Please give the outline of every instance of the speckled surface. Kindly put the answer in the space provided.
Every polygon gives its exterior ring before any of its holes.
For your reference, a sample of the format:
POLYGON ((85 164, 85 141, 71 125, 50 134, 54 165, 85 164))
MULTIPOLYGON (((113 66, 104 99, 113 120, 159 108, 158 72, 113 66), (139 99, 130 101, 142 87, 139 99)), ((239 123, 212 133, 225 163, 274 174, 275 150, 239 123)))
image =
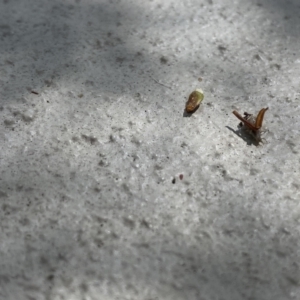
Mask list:
POLYGON ((80 299, 177 300, 300 299, 300 197, 299 158, 300 4, 299 0, 194 0, 112 1, 2 0, 0 7, 0 300, 37 300, 80 299), (239 121, 231 111, 257 113, 262 107, 269 107, 264 122, 266 128, 264 144, 257 146, 250 137, 237 131, 239 121), (191 117, 183 113, 188 94, 200 87, 206 95, 200 108, 191 117))

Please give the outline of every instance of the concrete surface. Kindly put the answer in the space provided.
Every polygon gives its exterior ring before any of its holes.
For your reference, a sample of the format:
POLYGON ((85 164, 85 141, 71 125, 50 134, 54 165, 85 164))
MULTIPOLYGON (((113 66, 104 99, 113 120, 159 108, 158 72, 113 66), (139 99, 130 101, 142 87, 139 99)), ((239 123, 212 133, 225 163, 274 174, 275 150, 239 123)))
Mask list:
POLYGON ((0 4, 0 164, 0 299, 11 300, 105 299, 174 300, 300 299, 300 248, 299 161, 300 2, 296 0, 154 0, 150 1, 110 0, 3 0, 0 4), (268 106, 264 122, 266 128, 264 144, 257 146, 249 136, 236 130, 239 122, 232 111, 255 113, 268 106), (205 97, 201 107, 191 117, 183 113, 188 95, 196 88, 204 89, 205 97))

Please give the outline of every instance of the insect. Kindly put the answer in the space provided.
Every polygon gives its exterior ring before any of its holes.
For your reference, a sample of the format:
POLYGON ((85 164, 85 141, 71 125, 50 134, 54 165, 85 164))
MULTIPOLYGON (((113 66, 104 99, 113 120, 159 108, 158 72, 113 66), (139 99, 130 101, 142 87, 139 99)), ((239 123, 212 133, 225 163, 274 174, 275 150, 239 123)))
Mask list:
POLYGON ((260 110, 256 118, 251 114, 244 112, 244 117, 241 116, 237 111, 233 111, 233 113, 241 122, 240 126, 245 129, 255 138, 257 142, 261 142, 262 141, 261 136, 261 130, 265 112, 268 110, 268 107, 260 110))
POLYGON ((201 89, 197 89, 191 93, 186 104, 186 112, 189 113, 193 113, 199 106, 201 102, 204 98, 204 95, 202 90, 201 89))

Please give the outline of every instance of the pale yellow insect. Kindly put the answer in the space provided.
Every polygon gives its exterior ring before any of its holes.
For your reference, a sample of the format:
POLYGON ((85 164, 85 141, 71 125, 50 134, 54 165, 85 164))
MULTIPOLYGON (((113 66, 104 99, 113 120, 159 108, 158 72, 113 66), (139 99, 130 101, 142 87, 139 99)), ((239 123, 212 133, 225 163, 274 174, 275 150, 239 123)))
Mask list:
POLYGON ((197 109, 204 98, 204 95, 202 90, 201 89, 197 89, 191 93, 186 104, 186 112, 188 113, 192 113, 197 109))

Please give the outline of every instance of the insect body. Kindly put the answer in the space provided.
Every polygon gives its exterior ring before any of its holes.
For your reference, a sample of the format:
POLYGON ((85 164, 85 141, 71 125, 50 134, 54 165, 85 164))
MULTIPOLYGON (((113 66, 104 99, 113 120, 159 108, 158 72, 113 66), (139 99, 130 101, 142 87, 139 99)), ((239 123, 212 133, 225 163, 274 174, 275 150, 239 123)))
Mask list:
POLYGON ((268 109, 268 107, 260 110, 256 118, 253 115, 246 112, 244 113, 244 117, 241 116, 237 111, 233 111, 233 114, 242 122, 241 124, 242 128, 246 129, 258 142, 261 142, 261 131, 264 115, 265 113, 268 109))
POLYGON ((193 113, 199 106, 201 102, 204 98, 204 95, 202 90, 201 89, 197 89, 191 93, 186 104, 186 111, 189 113, 193 113))

